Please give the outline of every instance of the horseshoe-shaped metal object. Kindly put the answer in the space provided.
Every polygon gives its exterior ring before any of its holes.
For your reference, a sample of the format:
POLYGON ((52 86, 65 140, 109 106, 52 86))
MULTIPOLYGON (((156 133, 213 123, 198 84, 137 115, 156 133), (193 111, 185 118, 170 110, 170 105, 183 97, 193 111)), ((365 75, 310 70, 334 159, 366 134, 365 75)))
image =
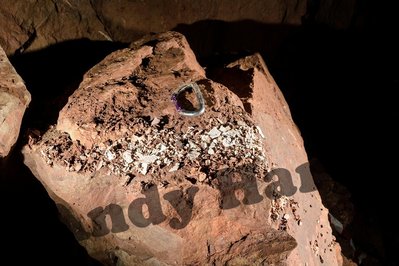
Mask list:
POLYGON ((198 85, 196 82, 192 82, 194 83, 187 84, 180 87, 177 91, 173 93, 171 98, 174 103, 177 110, 180 114, 187 116, 198 116, 204 113, 205 109, 205 101, 198 85), (193 111, 191 110, 187 110, 182 108, 178 101, 178 95, 186 90, 190 89, 188 88, 192 88, 196 96, 199 103, 199 107, 198 109, 193 111))

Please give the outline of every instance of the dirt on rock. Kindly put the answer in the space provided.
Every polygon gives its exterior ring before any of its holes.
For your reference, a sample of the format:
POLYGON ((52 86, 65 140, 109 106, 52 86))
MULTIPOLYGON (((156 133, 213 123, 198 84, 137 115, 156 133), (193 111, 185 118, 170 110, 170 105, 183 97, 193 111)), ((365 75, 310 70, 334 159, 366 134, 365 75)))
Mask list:
POLYGON ((86 73, 82 82, 60 113, 58 123, 41 136, 31 136, 28 144, 24 149, 25 163, 43 184, 63 215, 64 221, 91 256, 108 265, 120 263, 131 265, 243 265, 297 264, 301 263, 335 265, 342 261, 339 245, 335 243, 328 221, 327 210, 322 204, 309 171, 301 137, 291 118, 286 102, 259 55, 244 58, 229 65, 225 70, 236 68, 239 72, 250 73, 248 82, 241 87, 235 86, 223 85, 206 77, 183 35, 175 32, 146 37, 134 43, 128 48, 114 52, 86 73), (204 101, 205 112, 187 115, 181 109, 191 108, 195 111, 201 100, 189 92, 173 97, 184 85, 197 86, 204 101))

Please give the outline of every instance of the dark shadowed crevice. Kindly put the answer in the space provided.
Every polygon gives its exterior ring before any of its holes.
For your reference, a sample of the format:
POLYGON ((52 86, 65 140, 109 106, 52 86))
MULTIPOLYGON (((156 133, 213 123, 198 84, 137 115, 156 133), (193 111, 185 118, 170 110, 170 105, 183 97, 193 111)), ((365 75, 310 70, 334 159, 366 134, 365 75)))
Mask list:
POLYGON ((85 73, 112 51, 125 47, 126 45, 119 43, 104 41, 92 41, 85 39, 80 40, 69 41, 53 45, 45 49, 37 51, 12 56, 10 60, 13 65, 26 84, 32 96, 32 101, 26 113, 22 127, 25 128, 35 128, 41 130, 45 130, 48 126, 56 123, 59 111, 67 102, 68 98, 79 85, 85 73))

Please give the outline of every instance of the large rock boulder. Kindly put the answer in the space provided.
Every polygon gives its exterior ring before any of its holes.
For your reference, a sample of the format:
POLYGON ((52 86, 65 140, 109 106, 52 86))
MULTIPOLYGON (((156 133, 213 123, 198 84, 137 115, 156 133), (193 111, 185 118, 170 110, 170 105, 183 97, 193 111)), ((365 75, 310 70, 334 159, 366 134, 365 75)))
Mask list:
POLYGON ((0 46, 0 158, 7 156, 10 150, 15 143, 18 137, 23 116, 26 109, 31 99, 30 93, 27 90, 22 79, 17 73, 9 61, 3 49, 0 46))
POLYGON ((234 62, 218 75, 220 83, 207 78, 204 70, 197 62, 184 36, 173 31, 158 35, 146 37, 132 44, 130 48, 114 52, 85 74, 82 82, 61 111, 57 124, 39 138, 31 137, 24 149, 25 163, 43 184, 58 207, 64 221, 91 256, 109 265, 258 265, 281 264, 336 265, 341 263, 339 245, 335 244, 327 218, 328 211, 323 206, 310 174, 302 139, 291 118, 288 106, 260 56, 256 55, 234 62), (205 110, 199 113, 203 99, 205 110))

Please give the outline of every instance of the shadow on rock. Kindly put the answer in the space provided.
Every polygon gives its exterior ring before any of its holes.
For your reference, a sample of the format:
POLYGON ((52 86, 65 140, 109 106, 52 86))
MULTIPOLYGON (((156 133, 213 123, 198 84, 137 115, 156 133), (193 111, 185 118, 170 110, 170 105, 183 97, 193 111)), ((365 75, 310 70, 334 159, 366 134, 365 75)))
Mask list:
POLYGON ((60 110, 67 102, 68 98, 79 85, 85 73, 92 67, 113 51, 126 47, 128 45, 106 41, 92 41, 84 39, 59 43, 38 51, 15 55, 9 58, 17 71, 24 81, 32 96, 32 101, 25 116, 23 127, 44 130, 50 125, 55 124, 60 110))

